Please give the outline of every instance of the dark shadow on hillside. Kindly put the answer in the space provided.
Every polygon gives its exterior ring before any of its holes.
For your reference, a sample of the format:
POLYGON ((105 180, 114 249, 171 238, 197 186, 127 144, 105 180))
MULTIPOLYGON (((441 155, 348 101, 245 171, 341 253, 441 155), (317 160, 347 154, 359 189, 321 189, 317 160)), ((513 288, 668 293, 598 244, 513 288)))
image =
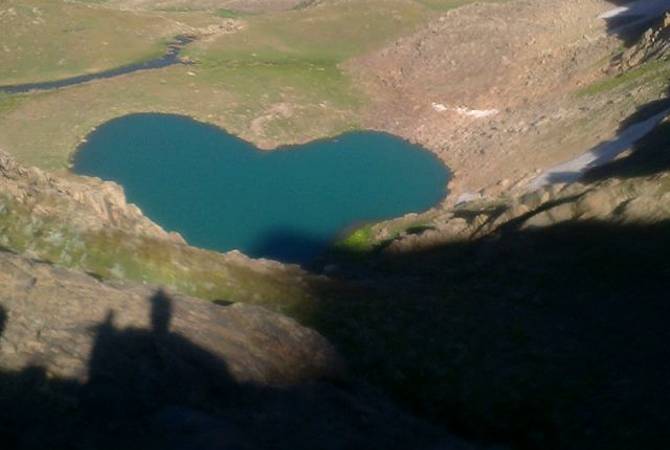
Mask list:
POLYGON ((629 9, 621 14, 613 17, 604 19, 607 24, 608 32, 617 36, 623 41, 627 47, 637 42, 644 32, 650 27, 661 22, 664 11, 670 10, 670 1, 666 0, 607 0, 615 7, 628 7, 629 9))
MULTIPOLYGON (((670 169, 670 124, 666 121, 658 125, 648 134, 639 140, 633 145, 625 156, 595 167, 585 173, 583 179, 588 182, 598 181, 608 178, 627 178, 651 175, 670 169)), ((648 104, 640 108, 620 125, 621 130, 665 111, 670 111, 670 99, 665 98, 648 104)))
MULTIPOLYGON (((670 360, 668 350, 670 336, 670 221, 654 225, 617 225, 598 222, 575 223, 538 229, 522 229, 518 221, 491 238, 438 245, 426 250, 377 255, 360 262, 359 270, 370 274, 356 292, 321 302, 317 324, 343 351, 358 371, 385 389, 414 412, 444 424, 467 438, 501 442, 520 449, 665 449, 670 441, 670 360)), ((344 274, 356 271, 349 260, 347 269, 344 274)))
MULTIPOLYGON (((523 450, 667 449, 670 441, 670 350, 670 221, 653 224, 619 224, 594 221, 569 223, 539 228, 524 228, 525 221, 559 204, 548 204, 507 224, 491 237, 433 245, 429 248, 389 254, 389 242, 369 256, 345 255, 324 263, 339 268, 328 272, 350 286, 345 296, 324 292, 314 324, 341 348, 358 372, 383 388, 413 412, 443 425, 469 439, 500 443, 523 450)), ((551 182, 564 182, 582 178, 587 182, 659 174, 670 170, 670 125, 665 121, 633 144, 616 149, 598 145, 594 167, 582 177, 574 172, 553 174, 551 182), (608 163, 612 155, 630 147, 631 151, 608 163)), ((668 98, 644 105, 619 125, 619 134, 670 109, 668 98)), ((635 17, 607 21, 611 31, 631 44, 650 26, 650 21, 635 23, 635 17)), ((618 7, 630 2, 611 1, 618 7)))
MULTIPOLYGON (((640 107, 632 114, 620 123, 615 137, 611 140, 601 142, 580 157, 590 156, 592 160, 584 170, 581 165, 577 171, 569 165, 574 161, 567 161, 564 167, 559 166, 545 176, 548 184, 567 183, 579 181, 596 181, 611 177, 630 177, 640 175, 647 175, 664 170, 668 167, 663 151, 657 151, 655 147, 665 142, 665 126, 657 126, 670 111, 670 90, 666 89, 665 98, 651 102, 640 107), (651 124, 652 128, 647 128, 647 123, 651 124)), ((670 0, 631 1, 627 0, 608 0, 615 7, 628 7, 630 10, 619 16, 604 19, 608 24, 609 32, 618 36, 629 45, 639 42, 642 33, 661 22, 664 11, 670 11, 670 0), (640 20, 646 10, 655 12, 653 20, 640 20)), ((616 66, 623 53, 613 59, 612 63, 616 66)), ((650 61, 656 56, 648 55, 650 61)))
MULTIPOLYGON (((664 118, 670 115, 670 98, 663 98, 638 107, 636 111, 619 124, 616 137, 609 141, 602 142, 589 151, 593 156, 593 161, 582 171, 567 171, 550 173, 547 179, 550 184, 575 182, 576 181, 594 182, 610 178, 625 178, 649 175, 664 171, 670 168, 667 154, 668 128, 664 118), (639 130, 643 130, 642 135, 636 139, 630 137, 639 134, 639 130)), ((670 91, 665 94, 670 96, 670 91)))
MULTIPOLYGON (((663 99, 656 100, 643 105, 639 106, 635 112, 622 121, 619 125, 618 131, 621 132, 634 125, 652 118, 653 117, 666 111, 670 110, 670 98, 661 98, 663 99)), ((670 95, 670 89, 667 89, 665 95, 670 95)))
MULTIPOLYGON (((0 449, 105 449, 218 450, 310 449, 430 448, 439 436, 434 429, 406 416, 377 394, 361 386, 337 386, 323 381, 279 388, 236 382, 230 373, 226 362, 171 330, 172 299, 160 291, 151 300, 152 329, 120 328, 114 323, 114 314, 111 310, 104 321, 95 327, 95 344, 90 356, 88 382, 51 377, 43 366, 28 367, 20 371, 0 371, 0 449)), ((0 332, 5 328, 8 313, 0 307, 0 332)))
POLYGON ((259 238, 254 247, 249 253, 252 256, 272 259, 289 263, 300 264, 306 266, 318 256, 327 249, 330 243, 326 240, 319 239, 297 230, 286 228, 277 228, 259 238))

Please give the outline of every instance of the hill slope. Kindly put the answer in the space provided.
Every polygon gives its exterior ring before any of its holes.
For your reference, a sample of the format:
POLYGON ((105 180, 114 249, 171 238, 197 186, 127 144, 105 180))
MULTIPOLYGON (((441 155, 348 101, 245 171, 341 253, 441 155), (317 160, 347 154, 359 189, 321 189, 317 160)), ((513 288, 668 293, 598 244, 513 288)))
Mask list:
MULTIPOLYGON (((3 433, 25 448, 43 448, 33 437, 58 435, 71 445, 72 433, 57 434, 62 424, 85 432, 75 448, 90 448, 101 437, 114 449, 142 437, 168 436, 169 443, 149 439, 150 445, 192 449, 198 441, 208 448, 394 448, 459 449, 488 447, 518 449, 666 449, 669 438, 670 360, 667 356, 670 277, 670 123, 661 116, 659 125, 616 157, 572 172, 549 171, 538 185, 536 171, 497 183, 513 165, 497 170, 496 137, 467 158, 473 166, 488 161, 461 190, 478 190, 476 198, 460 202, 448 200, 430 211, 364 227, 345 240, 312 272, 270 261, 254 261, 236 253, 222 255, 193 248, 143 217, 115 185, 22 167, 6 155, 0 155, 0 236, 3 246, 21 256, 0 251, 0 302, 8 316, 0 344, 3 433), (215 305, 154 288, 154 284, 213 301, 215 305), (250 304, 260 304, 294 318, 288 318, 250 304), (105 282, 61 267, 92 273, 105 282)), ((366 106, 383 128, 416 134, 446 145, 469 142, 468 137, 488 129, 501 140, 513 163, 538 152, 547 162, 561 162, 652 117, 667 115, 668 19, 641 36, 632 46, 616 48, 626 36, 610 35, 599 15, 610 7, 603 2, 561 1, 556 18, 540 8, 550 3, 540 0, 459 9, 390 47, 353 60, 347 69, 366 80, 366 90, 391 86, 391 93, 366 106), (500 72, 502 87, 475 76, 487 68, 475 60, 470 68, 481 93, 463 94, 464 85, 436 85, 452 64, 434 55, 455 39, 449 28, 455 18, 472 21, 470 46, 488 31, 512 35, 508 43, 523 51, 531 70, 547 61, 543 79, 525 78, 526 66, 500 72), (458 105, 464 94, 483 101, 494 92, 509 100, 525 89, 537 89, 539 100, 523 101, 504 118, 486 114, 486 104, 458 105), (539 46, 527 45, 520 21, 507 24, 482 19, 490 11, 535 13, 539 46), (396 120, 381 113, 405 94, 417 100, 418 109, 393 106, 396 120), (467 121, 449 128, 431 115, 444 113, 467 121), (519 133, 497 129, 518 119, 529 126, 519 133), (540 54, 553 35, 557 26, 556 56, 540 54), (598 41, 580 35, 597 21, 598 41), (433 90, 452 99, 432 105, 433 90), (590 10, 589 17, 569 17, 581 8, 590 10), (530 119, 551 110, 562 115, 530 119), (436 62, 435 72, 424 71, 427 63, 436 62), (565 66, 567 74, 550 72, 565 66)), ((497 49, 485 48, 486 57, 494 58, 497 49)))

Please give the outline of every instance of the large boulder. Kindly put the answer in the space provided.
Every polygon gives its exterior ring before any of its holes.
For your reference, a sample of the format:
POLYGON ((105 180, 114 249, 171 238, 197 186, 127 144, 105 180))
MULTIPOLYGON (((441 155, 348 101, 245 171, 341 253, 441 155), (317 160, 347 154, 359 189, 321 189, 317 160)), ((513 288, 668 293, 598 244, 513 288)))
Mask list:
POLYGON ((150 236, 157 239, 183 243, 183 238, 176 233, 167 232, 144 216, 136 205, 127 203, 123 188, 115 183, 94 178, 69 176, 58 177, 34 167, 25 167, 20 165, 8 154, 0 149, 0 193, 6 198, 10 198, 20 206, 31 211, 37 217, 67 217, 71 225, 84 230, 117 229, 127 231, 137 235, 150 236))
MULTIPOLYGON (((212 303, 137 284, 107 284, 87 275, 0 251, 0 440, 3 449, 187 449, 382 449, 434 448, 445 435, 398 410, 378 393, 349 379, 337 352, 321 335, 286 317, 254 305, 212 303)), ((447 448, 472 448, 463 442, 449 440, 447 448)))
MULTIPOLYGON (((121 336, 127 330, 143 334, 150 340, 167 336, 181 340, 178 346, 183 357, 197 360, 189 349, 198 349, 197 354, 206 355, 208 360, 223 362, 217 369, 226 370, 226 375, 236 382, 249 382, 265 384, 287 384, 322 378, 337 378, 341 373, 341 366, 336 353, 326 340, 317 333, 286 317, 257 306, 238 304, 226 306, 165 292, 154 287, 130 284, 105 285, 90 276, 4 253, 0 259, 0 305, 5 315, 5 323, 0 344, 0 358, 3 369, 20 369, 28 365, 42 365, 50 376, 65 377, 87 383, 91 374, 91 356, 104 328, 121 336)), ((135 362, 129 358, 123 370, 132 369, 135 362)))

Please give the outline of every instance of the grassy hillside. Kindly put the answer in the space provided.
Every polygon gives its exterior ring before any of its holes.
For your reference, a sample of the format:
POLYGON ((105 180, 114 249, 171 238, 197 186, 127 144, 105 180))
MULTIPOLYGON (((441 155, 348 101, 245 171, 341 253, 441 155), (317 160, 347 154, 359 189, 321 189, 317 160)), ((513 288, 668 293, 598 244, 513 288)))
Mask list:
MULTIPOLYGON (((404 406, 464 436, 517 449, 664 449, 668 439, 667 384, 670 374, 666 345, 669 338, 667 293, 670 288, 670 179, 667 149, 670 141, 667 123, 617 161, 590 176, 591 184, 557 185, 524 195, 489 198, 371 226, 354 232, 327 262, 329 280, 291 267, 251 262, 239 255, 222 255, 109 227, 87 230, 70 223, 77 211, 51 206, 54 215, 44 215, 28 182, 23 205, 7 193, 0 196, 0 244, 7 249, 108 278, 155 283, 210 300, 257 303, 284 312, 319 330, 342 351, 354 373, 390 394, 404 406)), ((136 74, 54 92, 0 97, 0 143, 26 163, 62 169, 75 145, 93 126, 122 114, 149 110, 189 114, 268 146, 331 134, 357 125, 359 109, 366 101, 340 68, 344 61, 412 30, 432 16, 431 8, 449 8, 461 3, 437 0, 342 1, 268 15, 243 16, 244 27, 238 32, 201 40, 186 51, 198 64, 136 74)), ((637 101, 625 92, 643 83, 664 83, 665 63, 653 63, 586 87, 583 96, 606 94, 630 103, 637 101)), ((171 20, 208 21, 205 16, 177 10, 160 12, 171 20)), ((570 129, 569 138, 578 139, 590 130, 570 129)), ((594 123, 603 120, 599 114, 591 113, 594 123)))
MULTIPOLYGON (((198 249, 182 244, 148 236, 135 234, 129 230, 117 227, 86 230, 57 215, 35 214, 29 206, 16 201, 10 194, 0 194, 0 248, 67 267, 82 270, 105 279, 126 280, 164 285, 183 293, 206 299, 228 302, 237 301, 264 304, 279 311, 292 312, 299 311, 296 307, 309 299, 308 290, 305 285, 304 273, 298 269, 271 264, 253 263, 243 256, 227 255, 198 249)), ((77 207, 67 202, 62 202, 62 210, 75 215, 77 207)), ((39 199, 38 204, 55 201, 51 196, 39 199)))
MULTIPOLYGON (((50 92, 41 92, 14 98, 0 97, 0 145, 25 163, 49 169, 65 169, 70 156, 83 137, 103 122, 127 113, 152 111, 187 114, 200 120, 218 125, 263 147, 302 142, 339 133, 357 127, 366 98, 341 69, 343 62, 412 31, 435 15, 434 7, 415 0, 324 1, 306 8, 260 14, 232 14, 239 22, 239 31, 206 37, 184 51, 195 62, 193 66, 174 66, 50 92)), ((167 39, 181 32, 203 30, 231 19, 218 5, 196 11, 180 9, 131 11, 108 9, 114 2, 74 3, 61 1, 29 0, 25 2, 11 1, 0 8, 0 21, 8 36, 5 43, 10 49, 0 70, 0 84, 21 83, 57 78, 100 70, 146 59, 162 53, 167 39)))
POLYGON ((34 0, 22 1, 8 0, 0 4, 0 27, 4 32, 0 52, 3 62, 0 66, 0 85, 52 80, 89 72, 100 71, 156 57, 164 52, 165 40, 169 38, 171 33, 169 21, 161 17, 116 11, 102 10, 90 6, 51 0, 34 0))

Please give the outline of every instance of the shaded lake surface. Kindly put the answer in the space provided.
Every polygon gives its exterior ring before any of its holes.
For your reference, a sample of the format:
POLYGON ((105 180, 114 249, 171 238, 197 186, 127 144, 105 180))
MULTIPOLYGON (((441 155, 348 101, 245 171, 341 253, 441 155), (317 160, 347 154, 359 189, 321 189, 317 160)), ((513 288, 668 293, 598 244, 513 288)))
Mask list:
POLYGON ((77 173, 115 181, 124 187, 129 201, 138 205, 147 216, 168 230, 180 232, 191 245, 221 251, 237 249, 253 257, 266 257, 288 262, 307 264, 322 252, 347 228, 363 222, 379 220, 428 209, 445 197, 449 171, 435 156, 422 148, 390 135, 376 132, 352 132, 338 137, 273 151, 261 151, 251 144, 215 127, 181 116, 161 114, 134 114, 110 121, 93 132, 75 155, 73 170, 77 173))

